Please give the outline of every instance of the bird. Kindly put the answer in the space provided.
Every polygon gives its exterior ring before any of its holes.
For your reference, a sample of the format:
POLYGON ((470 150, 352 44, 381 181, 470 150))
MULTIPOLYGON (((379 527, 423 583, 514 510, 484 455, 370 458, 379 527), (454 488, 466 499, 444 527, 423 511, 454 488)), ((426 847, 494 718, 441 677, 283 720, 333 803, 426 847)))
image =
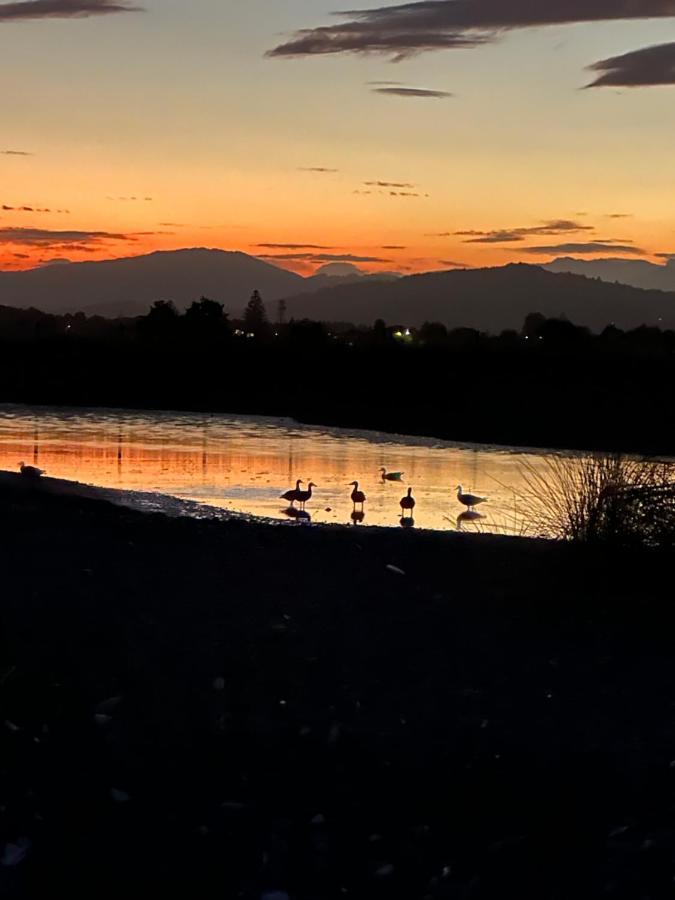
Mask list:
POLYGON ((416 502, 412 495, 413 488, 409 488, 407 496, 403 497, 400 502, 400 505, 404 515, 409 510, 411 517, 416 506, 416 502))
POLYGON ((301 508, 304 510, 306 502, 308 502, 312 497, 313 489, 318 486, 312 482, 310 482, 306 491, 297 490, 296 500, 301 504, 301 508))
POLYGON ((359 489, 359 482, 355 481, 347 485, 354 487, 351 497, 355 510, 357 505, 360 505, 362 512, 363 510, 363 506, 367 499, 365 493, 359 489))
POLYGON ((387 481, 394 482, 400 482, 403 478, 404 472, 387 472, 386 468, 382 467, 380 471, 383 483, 387 481))
POLYGON ((298 495, 301 493, 300 486, 304 482, 300 479, 297 479, 295 490, 290 490, 283 494, 280 499, 290 502, 292 508, 298 499, 298 495))
POLYGON ((22 461, 19 465, 20 472, 23 477, 33 479, 38 479, 45 474, 44 470, 38 468, 33 466, 28 466, 22 461))
POLYGON ((470 510, 483 503, 488 502, 486 498, 470 494, 465 494, 461 485, 459 485, 457 489, 457 497, 458 501, 470 510))

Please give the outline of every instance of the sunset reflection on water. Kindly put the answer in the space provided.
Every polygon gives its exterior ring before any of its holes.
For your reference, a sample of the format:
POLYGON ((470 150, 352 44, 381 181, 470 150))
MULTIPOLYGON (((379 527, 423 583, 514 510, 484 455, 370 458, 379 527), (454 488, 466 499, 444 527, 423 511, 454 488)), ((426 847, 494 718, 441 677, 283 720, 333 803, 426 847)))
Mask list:
POLYGON ((49 476, 105 487, 161 493, 251 515, 285 519, 286 504, 278 498, 299 479, 319 485, 306 509, 315 523, 401 527, 400 500, 412 486, 417 503, 414 519, 416 527, 439 530, 475 530, 522 534, 528 528, 522 502, 524 465, 541 465, 542 456, 487 447, 459 446, 439 441, 298 425, 292 421, 218 415, 128 411, 41 409, 0 407, 0 469, 15 470, 21 460, 45 469, 49 476), (457 519, 464 510, 456 499, 456 485, 489 498, 489 503, 480 510, 484 518, 457 519), (354 517, 348 483, 357 480, 367 496, 364 518, 354 517), (404 483, 383 483, 378 470, 405 471, 404 483))

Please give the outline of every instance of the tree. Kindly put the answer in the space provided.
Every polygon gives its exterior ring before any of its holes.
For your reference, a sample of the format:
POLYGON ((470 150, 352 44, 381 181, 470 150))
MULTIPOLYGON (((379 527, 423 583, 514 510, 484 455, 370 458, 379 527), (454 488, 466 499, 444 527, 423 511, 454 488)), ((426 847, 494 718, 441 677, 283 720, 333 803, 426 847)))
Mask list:
POLYGON ((185 323, 187 331, 191 336, 201 339, 216 339, 221 338, 229 334, 229 324, 228 317, 224 312, 224 305, 203 297, 198 301, 193 302, 185 314, 185 323))
POLYGON ((256 289, 253 293, 244 313, 244 329, 247 334, 252 334, 257 337, 265 337, 269 332, 269 326, 267 314, 264 304, 259 292, 256 289))
POLYGON ((169 301, 158 301, 154 303, 149 312, 139 323, 143 334, 149 338, 158 339, 165 339, 175 335, 179 321, 179 315, 173 302, 169 301))

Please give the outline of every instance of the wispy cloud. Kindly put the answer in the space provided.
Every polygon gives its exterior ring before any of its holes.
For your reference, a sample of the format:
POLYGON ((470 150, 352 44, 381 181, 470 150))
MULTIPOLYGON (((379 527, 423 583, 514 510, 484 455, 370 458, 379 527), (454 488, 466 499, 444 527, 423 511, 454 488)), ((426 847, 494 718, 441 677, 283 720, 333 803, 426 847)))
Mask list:
POLYGON ((393 260, 370 256, 360 256, 348 254, 283 253, 285 254, 260 254, 263 259, 275 259, 289 261, 300 261, 320 263, 333 262, 358 263, 368 264, 391 263, 393 260))
POLYGON ((613 254, 620 253, 633 256, 642 256, 646 255, 645 251, 632 245, 626 245, 611 241, 601 241, 603 242, 569 243, 550 246, 541 246, 522 248, 522 252, 537 255, 552 255, 567 254, 594 255, 602 253, 609 253, 613 254))
POLYGON ((399 189, 412 189, 416 187, 416 185, 412 183, 397 182, 379 181, 367 181, 363 183, 369 187, 373 187, 399 189))
POLYGON ((382 245, 381 249, 391 251, 403 251, 407 249, 407 247, 402 245, 382 245))
POLYGON ((449 268, 457 268, 466 269, 473 267, 465 263, 451 260, 439 260, 439 264, 446 266, 449 268))
POLYGON ((406 98, 439 99, 450 98, 453 94, 446 91, 399 86, 388 86, 373 88, 372 92, 378 94, 388 96, 394 96, 406 98))
POLYGON ((123 0, 20 0, 20 2, 7 2, 0 4, 0 22, 38 19, 61 18, 82 18, 87 17, 139 11, 141 8, 123 0))
POLYGON ((46 229, 15 227, 2 227, 0 231, 0 245, 11 245, 27 247, 58 248, 65 248, 76 249, 86 252, 111 242, 124 242, 136 240, 137 235, 98 231, 62 231, 46 229))
POLYGON ((324 174, 334 174, 339 172, 340 169, 317 166, 311 167, 299 167, 298 171, 311 173, 324 174))
POLYGON ((591 66, 589 70, 599 73, 595 81, 588 85, 589 88, 606 87, 635 87, 675 85, 675 43, 667 43, 646 48, 600 61, 591 66))
MULTIPOLYGON (((587 226, 571 220, 554 220, 536 226, 501 229, 489 231, 480 231, 472 230, 455 232, 454 236, 468 238, 463 243, 478 244, 495 244, 521 242, 530 237, 560 235, 594 231, 594 226, 587 226)), ((451 236, 448 234, 438 234, 437 237, 451 236)))
POLYGON ((15 206, 11 205, 3 204, 0 208, 3 211, 7 211, 27 213, 40 213, 69 214, 71 211, 64 209, 59 209, 43 208, 26 205, 15 206))
POLYGON ((319 250, 333 250, 337 248, 322 245, 283 243, 260 243, 255 246, 261 249, 298 250, 310 250, 314 251, 319 250))
POLYGON ((0 155, 6 156, 23 157, 27 157, 35 155, 32 152, 19 150, 6 149, 4 150, 0 150, 0 155))
POLYGON ((420 52, 475 47, 494 41, 502 31, 535 27, 605 21, 669 18, 675 16, 675 6, 671 0, 521 0, 422 0, 398 5, 337 13, 342 22, 300 30, 284 43, 268 52, 271 57, 294 57, 319 54, 366 53, 385 55, 400 60, 420 52))

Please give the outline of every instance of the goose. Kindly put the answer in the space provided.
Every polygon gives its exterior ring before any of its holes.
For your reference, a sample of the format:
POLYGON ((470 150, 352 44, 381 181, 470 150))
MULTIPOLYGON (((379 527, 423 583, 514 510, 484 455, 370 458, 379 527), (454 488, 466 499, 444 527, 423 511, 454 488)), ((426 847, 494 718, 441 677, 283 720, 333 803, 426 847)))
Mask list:
POLYGON ((22 476, 26 478, 37 479, 46 473, 43 470, 33 466, 27 466, 23 461, 19 465, 20 472, 22 476))
POLYGON ((457 489, 457 497, 458 501, 470 510, 483 503, 488 502, 486 498, 470 494, 465 494, 461 485, 459 485, 457 489))
POLYGON ((301 508, 304 510, 306 502, 311 501, 313 489, 318 486, 312 482, 310 482, 306 491, 297 490, 296 500, 301 504, 301 508))
POLYGON ((304 482, 300 479, 297 479, 295 490, 290 490, 283 494, 280 499, 290 502, 292 508, 298 499, 298 495, 301 493, 300 486, 304 482))
POLYGON ((380 471, 383 483, 387 481, 394 482, 400 482, 403 478, 404 472, 387 472, 386 468, 382 467, 380 471))
POLYGON ((403 497, 400 502, 400 505, 404 515, 409 510, 411 517, 416 506, 416 502, 412 495, 413 488, 409 488, 407 496, 403 497))
POLYGON ((348 485, 354 487, 351 497, 355 510, 357 505, 361 505, 361 511, 363 511, 363 506, 367 499, 365 493, 360 490, 358 481, 354 481, 348 485))

